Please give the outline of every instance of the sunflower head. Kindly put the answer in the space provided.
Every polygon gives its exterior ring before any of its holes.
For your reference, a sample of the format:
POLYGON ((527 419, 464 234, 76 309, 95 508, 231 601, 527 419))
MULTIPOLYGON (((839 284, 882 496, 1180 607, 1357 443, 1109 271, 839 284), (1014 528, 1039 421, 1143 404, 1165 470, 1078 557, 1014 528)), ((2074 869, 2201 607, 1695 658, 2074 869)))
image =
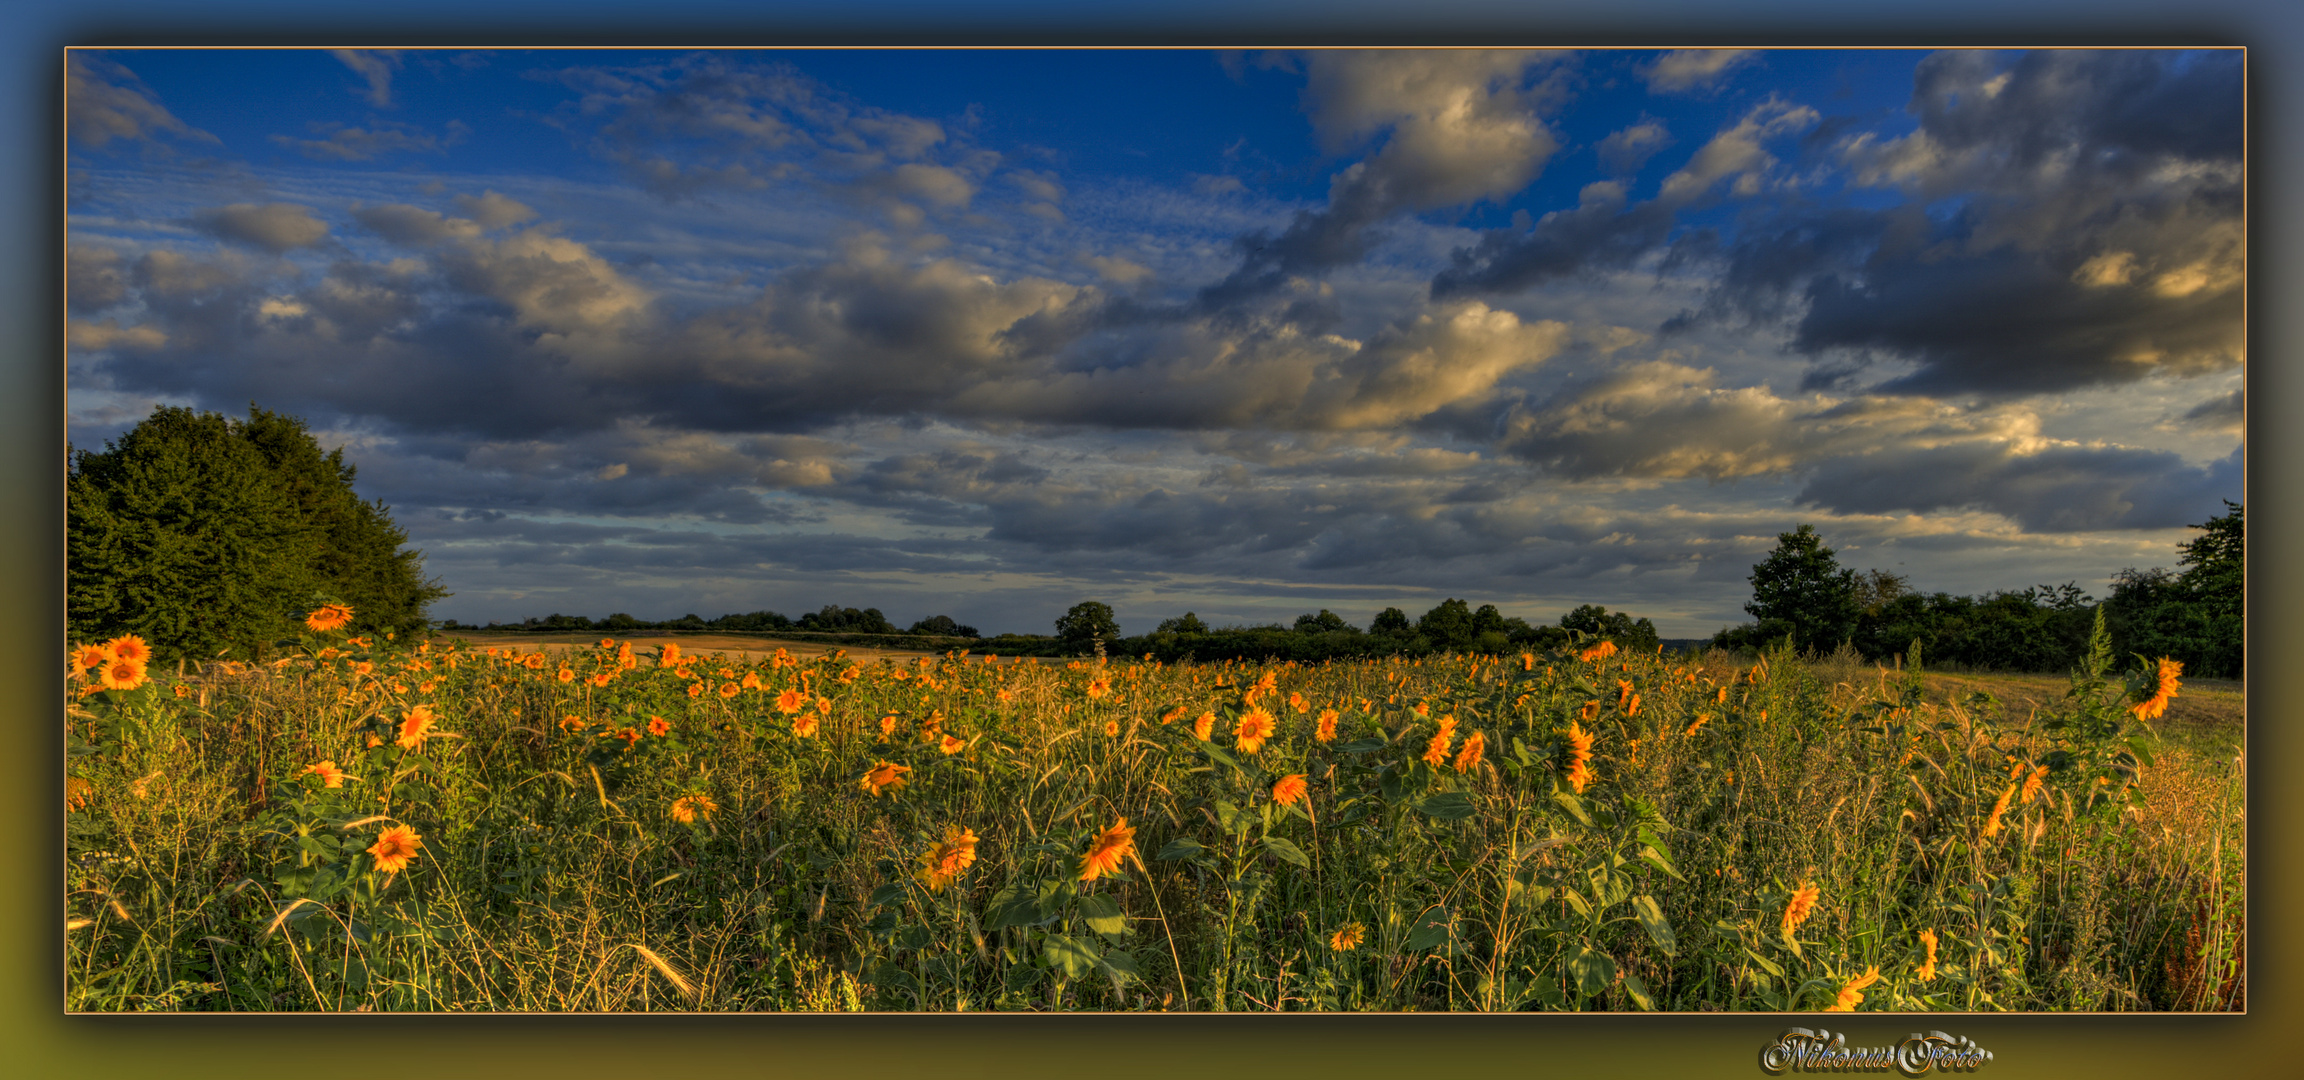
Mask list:
POLYGON ((1100 832, 1091 842, 1082 862, 1078 880, 1084 882, 1093 881, 1102 876, 1119 872, 1124 861, 1136 855, 1133 840, 1134 830, 1122 817, 1114 825, 1100 832))
POLYGON ((1274 784, 1272 790, 1272 799, 1282 806, 1293 805, 1303 799, 1308 789, 1305 774, 1293 774, 1283 777, 1274 784))
POLYGON ((910 767, 880 760, 859 782, 860 788, 877 798, 884 793, 901 790, 907 783, 905 774, 911 771, 910 767))
POLYGON ((387 828, 380 835, 376 843, 366 850, 374 857, 376 868, 387 873, 396 873, 406 868, 418 855, 422 848, 422 837, 407 825, 396 825, 387 828))

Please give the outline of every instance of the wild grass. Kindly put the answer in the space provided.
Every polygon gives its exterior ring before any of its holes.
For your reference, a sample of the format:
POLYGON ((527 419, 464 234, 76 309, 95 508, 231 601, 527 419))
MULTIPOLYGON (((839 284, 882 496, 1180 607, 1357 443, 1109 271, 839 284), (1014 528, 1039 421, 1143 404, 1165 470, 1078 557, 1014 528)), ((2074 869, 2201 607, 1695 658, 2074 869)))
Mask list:
POLYGON ((1035 663, 957 653, 910 661, 633 655, 610 644, 543 659, 437 640, 415 648, 334 633, 269 666, 213 664, 125 690, 75 690, 67 771, 88 786, 67 816, 65 1005, 78 1011, 1405 1010, 2211 1010, 2244 1008, 2244 798, 2234 740, 2152 741, 2132 713, 2154 686, 2118 680, 2101 654, 2053 707, 2009 710, 1987 695, 1932 701, 1922 677, 1833 658, 1557 654, 1318 665, 1035 663), (382 829, 402 824, 422 835, 418 857, 393 874, 370 851, 382 829), (948 887, 927 872, 962 828, 976 840, 948 887), (1126 841, 1117 873, 1084 874, 1087 855, 1126 841), (1235 734, 1252 713, 1277 727, 1261 747, 1235 734), (1813 885, 1815 910, 1786 933, 1787 906, 1813 885), (902 786, 866 784, 881 764, 905 766, 902 786), (1282 804, 1274 784, 1301 775, 1306 797, 1282 804), (1576 736, 1589 736, 1589 780, 1573 772, 1576 736), (673 807, 691 795, 714 807, 682 822, 673 807), (348 774, 336 789, 310 768, 325 760, 348 774))

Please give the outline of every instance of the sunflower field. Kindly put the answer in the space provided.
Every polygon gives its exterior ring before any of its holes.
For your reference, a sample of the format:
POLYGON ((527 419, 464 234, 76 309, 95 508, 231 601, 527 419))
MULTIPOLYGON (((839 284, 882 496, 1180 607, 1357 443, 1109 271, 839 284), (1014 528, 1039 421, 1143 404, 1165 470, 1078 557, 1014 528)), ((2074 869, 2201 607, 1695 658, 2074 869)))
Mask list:
POLYGON ((842 655, 706 655, 612 641, 557 652, 351 635, 336 607, 312 613, 301 645, 274 662, 149 671, 150 646, 134 638, 75 646, 68 670, 64 999, 69 1011, 650 1011, 2227 1010, 2245 1008, 2241 763, 2226 752, 2153 736, 2183 674, 2174 662, 2114 664, 2101 633, 2060 707, 2018 717, 1987 695, 1928 702, 1917 666, 1832 683, 1796 656, 1640 655, 1582 637, 1558 652, 1299 665, 1091 659, 1052 663, 961 653, 860 663, 842 655))

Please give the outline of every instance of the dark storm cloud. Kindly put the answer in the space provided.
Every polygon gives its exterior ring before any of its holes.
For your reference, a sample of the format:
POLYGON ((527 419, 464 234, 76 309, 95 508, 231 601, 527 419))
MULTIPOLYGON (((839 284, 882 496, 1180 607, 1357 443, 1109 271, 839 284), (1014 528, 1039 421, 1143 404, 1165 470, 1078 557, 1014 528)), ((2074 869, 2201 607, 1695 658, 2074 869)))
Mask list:
POLYGON ((2240 493, 2239 453, 2205 467, 2186 466, 2176 454, 2162 451, 2057 446, 2026 454, 1982 444, 1907 449, 1834 459, 1821 464, 1799 497, 1801 502, 1845 513, 1927 512, 1956 509, 1979 509, 2002 514, 2035 532, 2070 532, 2110 529, 2172 528, 2219 513, 2220 499, 2240 493))
POLYGON ((1935 54, 1920 63, 1910 108, 1921 126, 1901 139, 1851 136, 1839 145, 1840 162, 1863 184, 1901 190, 1912 202, 1875 212, 1787 213, 1744 231, 1725 249, 1717 301, 1757 317, 1773 317, 1784 298, 1797 298, 1793 347, 1818 359, 1826 383, 1881 360, 1914 367, 1885 388, 1906 393, 2027 394, 2226 369, 2238 363, 2242 290, 2240 60, 2237 53, 2042 51, 2015 57, 1964 51, 1935 54))
POLYGON ((2235 390, 2228 394, 2211 399, 2186 411, 2180 418, 2185 424, 2205 430, 2238 435, 2243 433, 2245 424, 2245 390, 2235 390))

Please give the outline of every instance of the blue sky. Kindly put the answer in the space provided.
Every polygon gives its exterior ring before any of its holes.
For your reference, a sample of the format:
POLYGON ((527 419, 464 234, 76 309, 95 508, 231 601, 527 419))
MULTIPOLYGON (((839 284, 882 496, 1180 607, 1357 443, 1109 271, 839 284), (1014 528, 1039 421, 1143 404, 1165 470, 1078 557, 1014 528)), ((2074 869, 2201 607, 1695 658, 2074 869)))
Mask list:
POLYGON ((987 630, 1040 631, 1077 599, 1112 602, 1130 632, 1191 609, 1213 623, 1279 621, 1325 606, 1355 621, 1457 595, 1542 622, 1588 601, 1652 618, 1672 637, 1742 620, 1748 570, 1796 522, 1814 522, 1850 566, 1895 569, 1921 588, 1966 593, 2075 579, 2096 593, 2119 568, 2156 565, 2241 488, 2241 75, 2238 52, 1616 51, 546 51, 76 50, 69 59, 69 436, 94 448, 162 403, 291 411, 345 451, 454 594, 434 614, 468 620, 879 606, 900 623, 944 613, 987 630))

